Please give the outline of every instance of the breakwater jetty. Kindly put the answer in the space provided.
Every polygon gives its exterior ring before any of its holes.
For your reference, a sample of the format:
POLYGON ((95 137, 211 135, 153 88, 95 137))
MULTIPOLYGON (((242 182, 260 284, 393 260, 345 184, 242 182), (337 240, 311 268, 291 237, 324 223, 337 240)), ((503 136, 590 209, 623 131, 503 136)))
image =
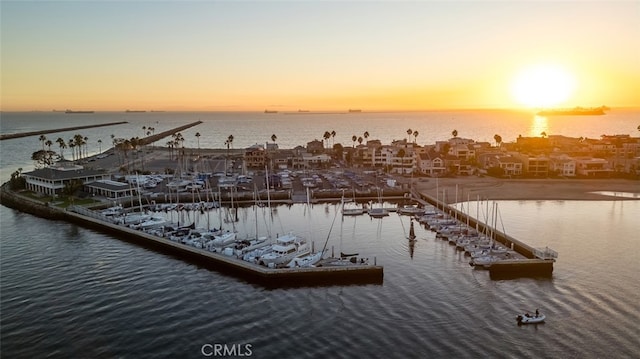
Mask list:
POLYGON ((202 121, 198 121, 177 127, 173 129, 161 132, 141 139, 141 144, 143 145, 150 144, 164 138, 172 135, 176 133, 198 125, 203 123, 202 121))
POLYGON ((500 231, 496 228, 490 228, 488 224, 479 221, 467 214, 454 208, 449 206, 446 202, 423 193, 412 191, 412 197, 423 204, 430 204, 452 217, 456 218, 461 222, 469 223, 470 226, 477 228, 481 231, 494 233, 494 240, 499 243, 523 256, 525 258, 511 259, 505 259, 491 263, 489 267, 490 276, 495 279, 504 279, 531 276, 551 277, 553 272, 553 265, 558 253, 549 248, 540 249, 535 248, 500 231))
POLYGON ((128 123, 127 121, 120 121, 118 122, 114 122, 99 124, 79 126, 70 127, 55 129, 35 131, 26 132, 10 134, 0 134, 0 140, 3 140, 17 138, 26 137, 59 132, 72 131, 84 129, 101 127, 118 125, 128 123))

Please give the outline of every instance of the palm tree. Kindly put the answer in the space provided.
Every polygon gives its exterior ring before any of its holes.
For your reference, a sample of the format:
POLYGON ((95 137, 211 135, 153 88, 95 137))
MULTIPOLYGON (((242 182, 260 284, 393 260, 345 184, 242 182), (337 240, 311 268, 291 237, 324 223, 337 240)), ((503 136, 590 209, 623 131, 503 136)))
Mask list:
POLYGON ((542 138, 546 138, 547 136, 546 132, 544 131, 542 131, 540 135, 541 135, 542 138))
POLYGON ((413 130, 409 128, 407 131, 407 133, 410 137, 412 135, 413 131, 413 130))
POLYGON ((363 141, 363 137, 358 137, 357 142, 358 140, 359 145, 361 145, 363 141))
POLYGON ((75 134, 73 138, 75 147, 77 148, 78 153, 76 157, 77 160, 79 160, 83 157, 82 156, 81 148, 83 140, 83 136, 79 134, 75 134))
POLYGON ((60 148, 60 157, 63 158, 64 158, 63 153, 63 149, 67 147, 65 141, 60 136, 56 141, 58 144, 60 148))
POLYGON ((329 147, 328 144, 328 140, 331 136, 331 133, 329 131, 325 131, 323 135, 323 138, 325 143, 325 147, 327 148, 329 147))
POLYGON ((368 139, 370 135, 368 131, 365 131, 363 135, 365 140, 368 139))
POLYGON ((44 150, 45 142, 47 138, 46 137, 45 135, 40 135, 39 138, 40 143, 41 141, 42 147, 43 152, 44 150))
POLYGON ((353 147, 355 147, 355 143, 357 140, 357 136, 355 135, 352 136, 353 147))
POLYGON ((68 144, 68 146, 72 152, 72 160, 74 161, 76 160, 75 151, 74 146, 75 148, 75 144, 73 139, 69 139, 68 144))
POLYGON ((170 156, 170 160, 172 160, 173 150, 173 146, 174 142, 171 140, 169 141, 167 141, 166 144, 169 149, 170 156))
POLYGON ((458 132, 455 128, 452 132, 452 136, 455 138, 457 138, 458 132))
POLYGON ((414 139, 414 143, 416 143, 417 137, 419 134, 419 133, 416 129, 413 133, 414 139))
POLYGON ((99 153, 103 152, 101 150, 101 148, 102 141, 100 138, 97 142, 99 145, 99 153))
POLYGON ((337 131, 333 130, 332 129, 331 134, 333 145, 335 145, 335 140, 336 132, 337 131))
POLYGON ((176 159, 178 159, 179 160, 181 152, 184 154, 184 138, 180 132, 175 133, 171 136, 174 138, 174 145, 176 149, 176 159), (182 151, 178 148, 182 145, 183 150, 182 151))
POLYGON ((88 157, 88 137, 85 136, 83 139, 83 143, 85 151, 85 157, 88 157))
POLYGON ((201 135, 199 132, 196 132, 195 136, 197 139, 198 155, 200 155, 200 146, 199 139, 201 135))
MULTIPOLYGON (((148 127, 148 129, 151 133, 151 135, 154 135, 155 133, 155 127, 148 127)), ((154 144, 153 143, 155 142, 151 142, 152 146, 152 150, 154 148, 154 144)))
POLYGON ((496 145, 497 147, 501 145, 502 141, 502 139, 500 135, 499 134, 495 134, 494 137, 494 141, 495 139, 496 145))
POLYGON ((233 135, 229 135, 226 141, 225 140, 225 144, 227 148, 227 158, 229 155, 229 150, 232 144, 234 138, 233 135))

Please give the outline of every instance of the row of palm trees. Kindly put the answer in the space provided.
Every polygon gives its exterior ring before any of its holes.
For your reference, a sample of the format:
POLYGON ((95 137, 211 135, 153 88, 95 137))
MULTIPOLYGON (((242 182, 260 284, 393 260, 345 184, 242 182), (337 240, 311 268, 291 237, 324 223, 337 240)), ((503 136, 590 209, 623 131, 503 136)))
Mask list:
MULTIPOLYGON (((88 157, 88 137, 84 136, 80 134, 77 134, 67 141, 60 137, 59 137, 54 141, 59 145, 60 151, 60 157, 64 159, 64 150, 67 148, 71 149, 73 161, 88 157)), ((55 143, 44 135, 40 135, 39 140, 42 145, 42 151, 45 151, 45 145, 48 151, 51 151, 51 146, 55 143)), ((102 140, 100 139, 97 141, 101 151, 102 140)))

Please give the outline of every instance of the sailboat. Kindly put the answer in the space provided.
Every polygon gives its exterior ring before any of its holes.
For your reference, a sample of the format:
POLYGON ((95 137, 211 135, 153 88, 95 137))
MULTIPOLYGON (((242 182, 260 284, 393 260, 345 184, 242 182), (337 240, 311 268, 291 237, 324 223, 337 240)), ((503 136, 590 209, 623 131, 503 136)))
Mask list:
MULTIPOLYGON (((344 191, 343 189, 342 198, 342 214, 348 216, 361 215, 364 213, 364 209, 361 207, 346 207, 347 200, 345 199, 344 195, 344 191)), ((353 199, 349 201, 355 204, 355 193, 353 199)))
POLYGON ((380 207, 378 208, 370 208, 368 212, 371 217, 374 218, 380 218, 384 217, 389 216, 389 212, 383 206, 381 190, 377 188, 380 207))

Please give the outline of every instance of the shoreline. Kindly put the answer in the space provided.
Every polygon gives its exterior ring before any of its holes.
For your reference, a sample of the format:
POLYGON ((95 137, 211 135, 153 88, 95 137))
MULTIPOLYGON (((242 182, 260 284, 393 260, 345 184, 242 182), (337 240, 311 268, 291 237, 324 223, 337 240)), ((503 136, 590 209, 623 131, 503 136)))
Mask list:
POLYGON ((417 192, 431 196, 436 197, 436 187, 441 200, 443 191, 446 191, 446 202, 454 203, 456 199, 456 186, 458 191, 458 201, 476 200, 478 198, 492 200, 531 200, 535 201, 550 200, 640 200, 640 181, 624 179, 502 179, 490 177, 459 177, 455 178, 430 178, 426 181, 414 180, 414 187, 417 192), (611 195, 596 192, 626 193, 631 195, 627 197, 611 195))

